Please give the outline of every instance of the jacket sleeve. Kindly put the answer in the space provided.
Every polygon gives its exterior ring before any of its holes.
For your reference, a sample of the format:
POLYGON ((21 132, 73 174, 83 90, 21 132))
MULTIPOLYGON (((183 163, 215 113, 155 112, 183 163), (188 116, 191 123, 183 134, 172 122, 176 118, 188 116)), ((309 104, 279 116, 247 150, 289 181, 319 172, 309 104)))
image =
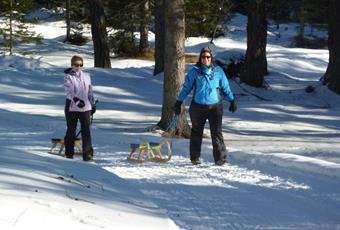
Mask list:
POLYGON ((88 98, 92 106, 95 104, 95 100, 93 92, 93 87, 91 82, 91 78, 89 75, 89 85, 88 98))
POLYGON ((69 75, 67 74, 65 74, 64 79, 64 86, 67 99, 72 100, 74 96, 75 92, 74 91, 74 87, 71 79, 69 75))
POLYGON ((186 77, 186 78, 180 93, 177 99, 179 101, 183 102, 188 95, 191 91, 193 89, 194 79, 195 81, 196 72, 193 68, 192 70, 190 70, 186 77))
POLYGON ((224 72, 220 67, 219 70, 221 78, 221 85, 223 92, 227 97, 229 102, 234 101, 235 98, 234 97, 233 92, 232 92, 227 78, 224 72))

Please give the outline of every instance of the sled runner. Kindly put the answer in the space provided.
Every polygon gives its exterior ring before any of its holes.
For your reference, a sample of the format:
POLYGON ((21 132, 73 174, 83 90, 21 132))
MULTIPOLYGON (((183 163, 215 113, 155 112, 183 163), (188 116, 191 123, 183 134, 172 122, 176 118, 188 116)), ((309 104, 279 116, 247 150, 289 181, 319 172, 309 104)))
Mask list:
MULTIPOLYGON (((55 154, 54 152, 57 146, 60 145, 60 147, 58 153, 60 155, 64 155, 64 153, 63 153, 65 145, 64 140, 63 138, 52 138, 51 140, 52 146, 50 152, 51 154, 55 154)), ((78 150, 77 154, 82 154, 81 141, 81 139, 80 138, 76 138, 74 142, 75 146, 78 150)))
MULTIPOLYGON (((171 158, 171 144, 166 140, 164 140, 159 143, 151 142, 147 142, 147 141, 140 144, 136 143, 130 144, 131 151, 129 156, 127 159, 134 162, 141 163, 146 161, 159 162, 163 163, 168 162, 171 158), (162 153, 162 149, 167 151, 166 155, 165 157, 162 153)), ((176 124, 177 123, 178 115, 175 115, 168 126, 165 130, 165 132, 169 133, 170 135, 166 137, 174 137, 175 131, 175 129, 170 133, 169 131, 171 128, 175 128, 176 124)))
POLYGON ((145 142, 140 144, 136 144, 134 143, 130 144, 131 151, 129 156, 127 159, 130 161, 132 161, 140 163, 147 161, 158 162, 164 163, 170 160, 171 156, 171 148, 169 142, 165 140, 163 140, 163 141, 159 143, 149 142, 145 142), (168 150, 166 156, 163 156, 162 151, 164 149, 168 150))

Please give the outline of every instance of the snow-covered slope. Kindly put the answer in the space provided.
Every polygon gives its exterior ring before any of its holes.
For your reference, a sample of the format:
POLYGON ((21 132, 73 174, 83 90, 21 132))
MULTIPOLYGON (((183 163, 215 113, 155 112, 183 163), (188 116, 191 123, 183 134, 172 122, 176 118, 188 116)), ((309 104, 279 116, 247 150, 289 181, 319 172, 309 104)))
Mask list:
MULTIPOLYGON (((165 212, 140 193, 135 186, 120 178, 102 169, 98 165, 79 161, 71 161, 61 157, 49 156, 45 154, 33 154, 15 147, 10 148, 6 146, 0 157, 1 166, 0 173, 0 188, 1 194, 0 223, 1 229, 98 229, 138 229, 141 225, 149 229, 159 229, 159 225, 166 229, 177 229, 176 225, 166 216, 165 212)), ((13 130, 6 130, 12 132, 12 138, 20 138, 20 133, 14 134, 13 130)), ((27 135, 31 134, 26 131, 22 131, 27 135)))
MULTIPOLYGON (((125 160, 129 153, 128 143, 163 140, 158 133, 149 133, 146 128, 157 123, 160 117, 162 101, 163 76, 152 77, 153 63, 148 61, 112 59, 113 70, 93 68, 92 46, 90 42, 82 48, 62 43, 61 22, 48 22, 40 25, 47 38, 44 45, 31 47, 25 45, 19 48, 36 51, 29 57, 0 57, 0 229, 70 229, 74 227, 81 229, 276 229, 340 229, 340 223, 340 140, 340 126, 338 121, 340 114, 340 98, 317 81, 327 67, 328 50, 291 49, 268 43, 268 60, 270 75, 265 79, 270 87, 266 89, 256 89, 231 81, 231 86, 237 97, 238 111, 232 115, 226 110, 224 114, 223 132, 229 152, 229 163, 221 168, 213 165, 212 148, 210 139, 203 140, 202 151, 202 166, 192 166, 188 158, 189 142, 183 139, 169 139, 173 152, 172 160, 165 164, 150 163, 132 164, 125 160), (85 163, 79 158, 71 160, 48 154, 51 137, 63 137, 65 133, 64 106, 63 69, 69 66, 69 60, 73 54, 81 54, 85 59, 85 70, 91 73, 95 92, 99 102, 92 127, 95 161, 91 163, 85 163), (317 88, 314 93, 308 94, 304 90, 309 84, 317 88), (268 99, 262 100, 252 94, 268 99)), ((244 32, 230 37, 217 39, 212 47, 219 58, 226 59, 245 50, 244 32)), ((186 41, 187 52, 198 53, 200 48, 208 44, 208 40, 203 38, 191 38, 186 41)))

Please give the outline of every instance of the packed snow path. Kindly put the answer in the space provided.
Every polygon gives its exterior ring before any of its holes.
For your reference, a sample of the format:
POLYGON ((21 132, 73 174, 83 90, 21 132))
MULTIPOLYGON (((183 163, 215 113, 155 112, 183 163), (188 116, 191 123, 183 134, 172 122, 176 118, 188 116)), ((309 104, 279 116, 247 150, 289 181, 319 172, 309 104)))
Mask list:
POLYGON ((335 188, 340 188, 339 179, 296 170, 284 169, 268 163, 254 163, 250 161, 240 161, 234 158, 232 152, 229 164, 221 167, 213 165, 209 156, 203 157, 210 160, 205 161, 199 166, 192 166, 186 156, 174 156, 170 162, 166 164, 149 163, 139 164, 132 164, 124 160, 128 152, 112 153, 105 153, 96 160, 98 164, 135 184, 145 195, 154 200, 156 204, 165 209, 170 217, 181 227, 185 229, 332 229, 336 226, 339 226, 340 190, 335 188))

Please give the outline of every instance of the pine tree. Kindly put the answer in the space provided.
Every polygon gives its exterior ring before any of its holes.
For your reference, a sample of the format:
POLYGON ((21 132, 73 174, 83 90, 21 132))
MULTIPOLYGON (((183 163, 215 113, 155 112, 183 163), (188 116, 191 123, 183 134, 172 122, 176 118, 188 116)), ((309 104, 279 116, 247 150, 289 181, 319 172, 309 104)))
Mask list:
POLYGON ((185 6, 186 28, 186 37, 197 36, 202 36, 211 37, 213 36, 217 26, 228 19, 232 4, 232 0, 185 0, 185 6))
POLYGON ((231 0, 218 0, 220 1, 216 1, 215 13, 214 14, 217 19, 215 25, 215 27, 211 36, 211 40, 210 43, 213 43, 214 38, 218 36, 221 32, 224 36, 224 31, 219 31, 218 30, 223 28, 223 24, 228 20, 230 19, 230 12, 234 5, 231 0))
POLYGON ((72 44, 79 45, 83 45, 86 43, 86 39, 83 35, 83 31, 85 22, 88 22, 87 17, 88 19, 88 15, 85 11, 86 4, 86 0, 67 0, 62 2, 62 6, 66 9, 65 13, 66 29, 66 36, 64 42, 68 42, 72 44))
POLYGON ((287 22, 290 20, 292 8, 292 4, 289 1, 285 0, 266 0, 266 12, 267 18, 275 21, 278 27, 279 27, 279 24, 287 22))
POLYGON ((123 1, 119 0, 108 0, 106 4, 108 19, 108 26, 115 28, 115 33, 109 37, 110 43, 110 47, 116 55, 134 56, 139 53, 139 49, 137 45, 136 40, 135 32, 140 31, 141 17, 141 5, 145 2, 138 0, 127 0, 123 1))
POLYGON ((20 43, 28 43, 32 42, 41 43, 43 39, 41 35, 36 35, 35 33, 28 30, 28 26, 24 22, 24 17, 26 12, 31 8, 32 4, 32 0, 0 0, 0 7, 2 10, 0 13, 5 19, 4 27, 0 27, 0 34, 3 38, 2 44, 3 42, 4 46, 9 48, 9 54, 13 56, 13 49, 15 44, 20 43))

